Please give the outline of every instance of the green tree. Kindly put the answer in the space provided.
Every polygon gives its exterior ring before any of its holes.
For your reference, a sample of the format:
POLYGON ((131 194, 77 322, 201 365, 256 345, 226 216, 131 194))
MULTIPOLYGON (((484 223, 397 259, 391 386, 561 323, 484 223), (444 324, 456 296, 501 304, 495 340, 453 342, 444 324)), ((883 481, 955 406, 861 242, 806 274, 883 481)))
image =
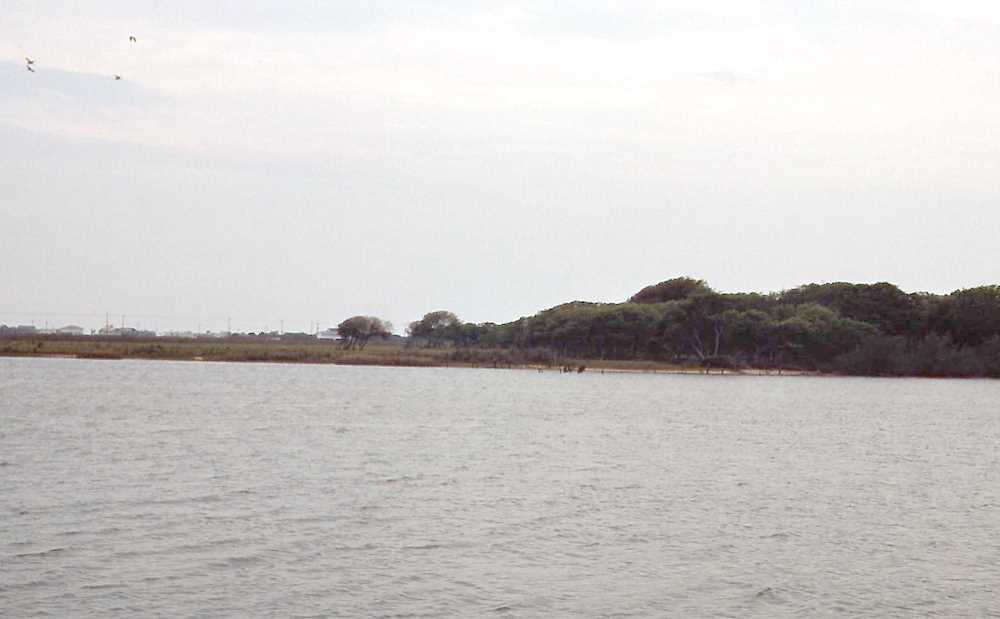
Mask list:
POLYGON ((459 334, 458 330, 462 323, 455 314, 449 311, 440 310, 427 313, 422 319, 410 323, 407 330, 408 334, 412 337, 425 339, 429 347, 441 346, 448 341, 454 341, 459 334))
POLYGON ((868 323, 889 335, 920 335, 927 321, 922 311, 922 304, 918 296, 906 294, 893 284, 882 282, 874 284, 855 284, 843 282, 825 284, 810 284, 783 292, 780 296, 781 303, 788 305, 816 304, 831 308, 846 318, 868 323))
POLYGON ((991 285, 955 291, 949 295, 942 306, 938 308, 935 327, 939 332, 948 333, 958 345, 976 346, 1000 334, 1000 285, 991 285))
POLYGON ((630 298, 628 303, 660 303, 687 299, 697 295, 709 294, 714 292, 704 280, 699 280, 688 277, 678 277, 645 287, 630 298))
POLYGON ((732 314, 726 313, 723 296, 714 293, 699 294, 682 301, 674 301, 664 305, 660 323, 660 340, 666 348, 676 355, 694 355, 700 360, 719 356, 723 351, 723 340, 732 314))
POLYGON ((349 318, 341 322, 337 328, 344 343, 344 347, 349 350, 355 348, 363 350, 371 338, 376 336, 383 337, 390 335, 392 331, 392 323, 373 316, 367 316, 358 315, 349 318))

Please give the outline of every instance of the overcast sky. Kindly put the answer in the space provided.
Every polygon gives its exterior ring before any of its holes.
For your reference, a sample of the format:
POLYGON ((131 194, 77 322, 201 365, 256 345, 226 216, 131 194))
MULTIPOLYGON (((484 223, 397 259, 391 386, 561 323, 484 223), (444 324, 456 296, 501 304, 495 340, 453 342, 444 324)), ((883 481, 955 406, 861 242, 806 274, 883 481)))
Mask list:
POLYGON ((388 317, 399 329, 429 310, 450 309, 466 320, 504 322, 568 300, 620 301, 645 285, 683 274, 703 278, 720 291, 774 291, 813 281, 890 281, 909 291, 943 292, 1000 280, 1000 3, 867 0, 480 2, 443 0, 323 2, 162 0, 7 1, 0 22, 0 323, 103 325, 105 311, 133 326, 162 329, 223 329, 231 316, 234 330, 307 329, 361 313, 388 317), (35 59, 35 74, 25 70, 25 55, 35 59))

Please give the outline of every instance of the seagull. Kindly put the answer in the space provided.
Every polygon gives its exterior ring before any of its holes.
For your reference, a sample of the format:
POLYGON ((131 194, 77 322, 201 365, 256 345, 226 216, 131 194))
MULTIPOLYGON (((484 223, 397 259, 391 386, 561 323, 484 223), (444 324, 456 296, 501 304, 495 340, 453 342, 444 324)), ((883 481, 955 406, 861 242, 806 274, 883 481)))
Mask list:
POLYGON ((27 65, 31 65, 35 63, 36 62, 32 59, 27 57, 25 58, 27 65))
POLYGON ((137 40, 135 36, 130 35, 129 37, 129 41, 132 42, 137 42, 137 40))
POLYGON ((122 79, 120 75, 116 74, 114 74, 114 79, 117 81, 122 79))

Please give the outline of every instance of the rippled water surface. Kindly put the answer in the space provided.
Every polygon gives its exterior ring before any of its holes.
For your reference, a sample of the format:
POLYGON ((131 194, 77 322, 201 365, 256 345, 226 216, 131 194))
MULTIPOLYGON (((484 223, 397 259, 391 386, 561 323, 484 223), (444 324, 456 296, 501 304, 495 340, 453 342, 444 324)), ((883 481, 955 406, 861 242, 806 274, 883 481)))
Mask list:
POLYGON ((0 615, 9 616, 558 616, 983 616, 1000 614, 1000 382, 966 381, 536 373, 521 371, 33 359, 0 359, 0 615))

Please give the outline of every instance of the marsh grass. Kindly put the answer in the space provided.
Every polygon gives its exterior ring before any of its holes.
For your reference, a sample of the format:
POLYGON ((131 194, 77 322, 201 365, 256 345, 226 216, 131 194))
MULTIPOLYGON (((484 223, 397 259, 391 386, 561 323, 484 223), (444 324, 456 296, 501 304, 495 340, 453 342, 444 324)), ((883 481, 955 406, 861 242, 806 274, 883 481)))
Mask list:
POLYGON ((27 356, 72 357, 86 359, 145 359, 244 362, 299 363, 428 367, 509 368, 557 369, 564 365, 585 366, 590 370, 654 372, 697 372, 698 368, 653 361, 585 360, 555 358, 553 352, 542 348, 519 350, 471 348, 422 348, 372 344, 361 351, 344 349, 335 343, 319 341, 284 341, 235 338, 173 339, 133 339, 41 336, 43 337, 0 339, 0 356, 27 356))
POLYGON ((362 350, 345 350, 337 344, 328 342, 289 342, 230 338, 185 340, 175 339, 138 340, 132 339, 35 337, 0 340, 0 356, 49 356, 97 359, 148 359, 247 362, 331 363, 338 364, 369 365, 416 366, 471 365, 488 362, 493 357, 485 353, 468 360, 452 358, 451 350, 441 349, 407 348, 373 344, 362 350))

